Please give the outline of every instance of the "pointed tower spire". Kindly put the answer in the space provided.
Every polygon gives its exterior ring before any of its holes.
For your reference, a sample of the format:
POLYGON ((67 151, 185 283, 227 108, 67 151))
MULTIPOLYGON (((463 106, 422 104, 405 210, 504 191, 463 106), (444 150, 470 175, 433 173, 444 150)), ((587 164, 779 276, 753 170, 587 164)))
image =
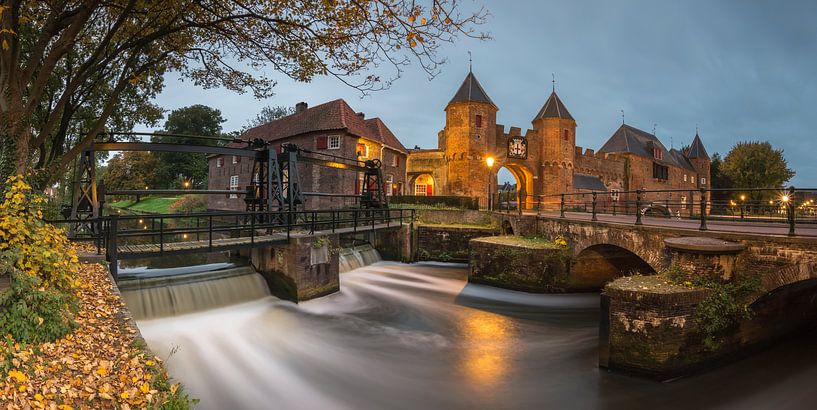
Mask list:
POLYGON ((472 71, 470 71, 455 94, 448 104, 450 104, 457 102, 481 102, 490 104, 496 107, 494 103, 490 98, 474 75, 472 71))
POLYGON ((692 143, 688 149, 686 153, 687 157, 691 159, 696 158, 700 158, 704 159, 709 160, 710 158, 707 152, 697 131, 692 143))
MULTIPOLYGON (((544 118, 557 118, 574 120, 574 119, 554 90, 548 99, 536 115, 533 120, 544 118)), ((553 87, 555 88, 555 82, 553 87)))

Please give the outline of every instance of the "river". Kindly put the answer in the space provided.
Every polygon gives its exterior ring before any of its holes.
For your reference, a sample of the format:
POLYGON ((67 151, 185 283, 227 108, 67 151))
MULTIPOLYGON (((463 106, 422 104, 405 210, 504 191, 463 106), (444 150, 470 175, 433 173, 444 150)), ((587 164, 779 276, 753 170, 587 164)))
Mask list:
POLYGON ((591 294, 534 295, 466 283, 466 265, 425 263, 409 265, 384 261, 341 274, 341 292, 297 305, 268 296, 246 303, 179 316, 138 321, 138 325, 152 350, 165 359, 171 375, 183 383, 202 409, 530 409, 537 408, 570 409, 696 408, 761 409, 815 408, 817 396, 817 332, 801 336, 752 357, 702 375, 665 383, 609 373, 597 367, 599 295, 591 294))

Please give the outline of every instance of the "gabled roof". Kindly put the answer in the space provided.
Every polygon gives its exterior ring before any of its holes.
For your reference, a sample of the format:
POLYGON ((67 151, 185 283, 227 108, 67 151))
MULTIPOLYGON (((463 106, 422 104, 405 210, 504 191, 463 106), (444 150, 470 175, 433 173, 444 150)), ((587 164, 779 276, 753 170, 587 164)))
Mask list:
POLYGON ((686 154, 688 158, 703 158, 709 160, 710 158, 697 132, 696 133, 695 137, 689 148, 687 149, 686 154))
POLYGON ((543 118, 557 118, 574 120, 574 119, 569 112, 556 93, 553 91, 548 99, 534 118, 534 121, 543 118))
MULTIPOLYGON (((333 130, 344 131, 357 136, 381 142, 406 154, 406 149, 379 118, 365 120, 356 114, 354 110, 342 99, 337 99, 276 120, 247 130, 241 135, 241 139, 251 139, 258 138, 268 141, 274 141, 318 131, 329 131, 333 130)), ((230 146, 243 144, 231 143, 230 146)))
POLYGON ((408 150, 403 145, 379 117, 369 119, 365 120, 365 123, 376 139, 385 145, 408 155, 408 150))
POLYGON ((651 145, 662 151, 662 160, 655 160, 658 162, 692 170, 695 170, 681 152, 677 150, 673 153, 666 149, 666 148, 655 135, 646 132, 631 126, 622 124, 599 150, 599 152, 610 153, 629 153, 643 157, 654 159, 654 154, 648 147, 651 145))
POLYGON ((469 72, 462 84, 448 104, 451 104, 457 102, 481 102, 490 104, 496 107, 496 106, 482 87, 472 72, 469 72))
POLYGON ((577 174, 573 174, 573 185, 574 189, 580 189, 598 191, 607 191, 607 188, 604 184, 599 177, 590 175, 575 173, 577 174))

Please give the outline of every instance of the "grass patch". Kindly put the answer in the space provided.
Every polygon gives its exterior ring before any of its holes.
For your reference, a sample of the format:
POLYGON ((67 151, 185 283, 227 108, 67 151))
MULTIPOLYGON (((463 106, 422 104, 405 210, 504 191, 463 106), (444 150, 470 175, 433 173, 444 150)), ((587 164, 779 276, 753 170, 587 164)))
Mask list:
POLYGON ((448 205, 436 204, 432 205, 424 204, 412 204, 394 203, 390 203, 389 206, 390 209, 405 209, 428 210, 468 210, 468 208, 452 206, 448 205))
POLYGON ((561 249, 565 247, 556 243, 555 241, 545 238, 533 236, 528 237, 524 236, 507 235, 495 236, 476 239, 479 241, 490 243, 505 245, 515 246, 532 249, 561 249))
POLYGON ((495 229, 498 227, 496 225, 488 223, 484 224, 475 224, 443 223, 432 223, 420 221, 416 224, 419 226, 423 226, 445 228, 457 228, 480 229, 495 229))
POLYGON ((134 211, 138 211, 151 213, 164 214, 172 213, 170 209, 171 205, 180 199, 182 197, 176 196, 171 197, 150 197, 144 198, 137 202, 134 200, 127 200, 108 203, 111 207, 134 211))
POLYGON ((686 285, 675 283, 665 275, 650 275, 646 276, 638 275, 630 276, 620 277, 606 286, 617 289, 627 291, 646 292, 662 294, 669 294, 694 291, 696 290, 686 285))

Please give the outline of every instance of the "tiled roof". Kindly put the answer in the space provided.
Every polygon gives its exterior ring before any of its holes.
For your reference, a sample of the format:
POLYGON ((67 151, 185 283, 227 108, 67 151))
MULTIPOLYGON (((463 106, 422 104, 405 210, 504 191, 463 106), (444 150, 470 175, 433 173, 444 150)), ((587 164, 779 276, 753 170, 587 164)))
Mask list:
POLYGON ((686 152, 687 158, 704 158, 709 160, 710 158, 697 132, 692 143, 686 152))
POLYGON ((482 87, 472 72, 469 72, 462 84, 448 104, 458 102, 483 102, 496 106, 482 87))
POLYGON ((574 119, 564 105, 558 96, 554 91, 534 118, 534 120, 544 118, 549 118, 574 119))
MULTIPOLYGON (((275 141, 312 132, 320 131, 343 130, 357 136, 381 142, 405 153, 406 149, 378 117, 366 121, 356 114, 354 110, 342 99, 337 99, 276 120, 247 130, 239 138, 244 139, 252 139, 259 138, 269 141, 275 141)), ((236 143, 231 143, 230 145, 243 145, 236 143)))
POLYGON ((674 150, 675 154, 671 153, 660 141, 656 136, 626 124, 622 124, 601 148, 598 152, 613 153, 631 153, 639 156, 653 159, 658 162, 692 170, 694 169, 689 162, 680 151, 674 150), (655 160, 653 153, 648 147, 650 145, 659 148, 662 152, 662 160, 655 160))
POLYGON ((604 184, 599 177, 590 175, 574 173, 573 176, 573 185, 574 189, 580 189, 598 191, 607 191, 607 188, 604 184))
POLYGON ((378 141, 382 142, 383 144, 399 151, 407 154, 408 151, 380 118, 375 117, 370 119, 365 120, 365 123, 369 129, 374 135, 378 141))

